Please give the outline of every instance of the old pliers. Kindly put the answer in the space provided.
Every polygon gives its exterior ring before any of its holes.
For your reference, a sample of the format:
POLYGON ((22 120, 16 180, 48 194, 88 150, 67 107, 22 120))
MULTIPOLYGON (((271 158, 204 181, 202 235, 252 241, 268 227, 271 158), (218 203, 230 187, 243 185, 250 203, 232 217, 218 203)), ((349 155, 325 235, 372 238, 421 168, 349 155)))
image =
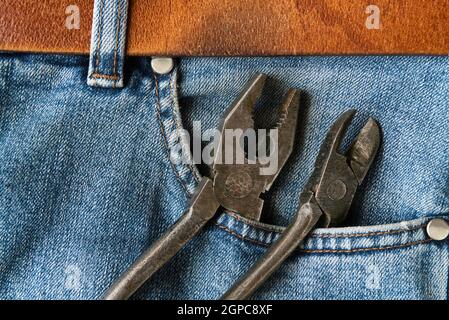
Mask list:
POLYGON ((260 95, 266 79, 266 75, 257 73, 246 85, 241 94, 228 109, 222 119, 220 126, 221 133, 213 164, 213 180, 207 177, 202 178, 190 207, 171 228, 137 259, 129 268, 110 288, 103 297, 107 299, 127 299, 147 280, 168 261, 191 239, 198 233, 201 229, 216 213, 220 206, 227 210, 237 212, 246 217, 259 220, 263 203, 259 195, 268 190, 288 158, 293 148, 297 122, 299 103, 299 92, 293 88, 289 90, 281 106, 277 132, 278 141, 269 152, 276 152, 278 161, 277 171, 268 173, 264 171, 266 165, 256 158, 249 159, 245 156, 243 163, 237 163, 238 154, 248 156, 243 142, 230 139, 226 134, 226 130, 242 130, 243 133, 249 129, 254 129, 253 114, 256 102, 260 95))
POLYGON ((370 118, 360 132, 345 155, 339 154, 338 149, 349 124, 355 113, 353 109, 342 114, 331 127, 322 145, 315 164, 315 168, 309 180, 300 196, 300 207, 293 221, 284 231, 276 242, 267 251, 257 263, 224 295, 221 299, 238 300, 248 298, 282 263, 298 246, 311 230, 316 226, 325 227, 339 225, 346 217, 357 188, 363 180, 377 152, 380 141, 380 130, 375 120, 370 118))

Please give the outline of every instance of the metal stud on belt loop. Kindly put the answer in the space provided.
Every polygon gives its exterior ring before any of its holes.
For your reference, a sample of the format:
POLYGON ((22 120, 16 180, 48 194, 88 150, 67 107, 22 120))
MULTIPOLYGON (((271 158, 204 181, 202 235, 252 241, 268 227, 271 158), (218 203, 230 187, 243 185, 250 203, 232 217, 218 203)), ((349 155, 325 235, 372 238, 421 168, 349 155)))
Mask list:
POLYGON ((151 60, 151 65, 153 72, 154 72, 158 74, 166 74, 172 71, 172 70, 174 66, 174 62, 172 58, 168 57, 153 57, 151 60))

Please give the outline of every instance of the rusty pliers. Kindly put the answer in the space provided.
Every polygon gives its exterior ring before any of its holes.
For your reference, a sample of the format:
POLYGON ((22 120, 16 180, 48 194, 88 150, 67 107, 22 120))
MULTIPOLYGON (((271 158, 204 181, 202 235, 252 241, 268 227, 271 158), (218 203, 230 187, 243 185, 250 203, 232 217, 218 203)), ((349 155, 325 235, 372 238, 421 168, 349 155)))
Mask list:
POLYGON ((237 212, 248 218, 257 220, 260 218, 263 202, 259 195, 269 189, 288 158, 293 148, 296 129, 299 105, 299 91, 291 88, 287 93, 281 105, 277 131, 278 143, 274 143, 274 147, 270 152, 276 152, 278 161, 277 171, 269 174, 260 174, 266 165, 255 159, 247 159, 242 163, 237 163, 237 154, 246 154, 244 144, 227 138, 226 129, 246 131, 254 128, 253 114, 256 102, 261 94, 267 76, 263 74, 257 74, 249 80, 239 97, 232 104, 222 118, 219 129, 221 133, 213 164, 213 180, 207 177, 203 177, 192 200, 191 206, 170 229, 137 259, 129 268, 108 290, 104 296, 107 300, 127 299, 147 280, 179 251, 189 240, 193 238, 216 213, 220 207, 230 211, 237 212))
POLYGON ((221 299, 239 300, 248 298, 282 263, 299 245, 311 230, 316 226, 323 227, 335 226, 344 221, 347 215, 357 188, 363 180, 377 152, 380 141, 380 128, 374 119, 370 118, 363 127, 344 156, 338 152, 342 139, 355 113, 354 109, 350 110, 341 115, 331 127, 322 145, 316 161, 314 170, 300 197, 300 207, 293 221, 283 232, 280 237, 257 262, 221 299))

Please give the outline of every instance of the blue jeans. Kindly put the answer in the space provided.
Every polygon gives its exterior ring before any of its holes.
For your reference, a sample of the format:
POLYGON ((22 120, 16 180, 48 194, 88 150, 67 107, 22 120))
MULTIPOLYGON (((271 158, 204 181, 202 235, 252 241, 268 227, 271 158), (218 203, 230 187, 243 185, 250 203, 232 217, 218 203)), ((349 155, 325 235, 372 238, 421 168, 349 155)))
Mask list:
POLYGON ((208 172, 207 166, 171 163, 170 156, 179 140, 181 126, 191 130, 193 121, 201 121, 203 130, 216 127, 218 119, 252 74, 263 71, 271 76, 256 116, 256 124, 263 128, 274 123, 273 111, 287 88, 296 87, 303 91, 297 144, 292 155, 267 196, 261 223, 248 220, 235 213, 220 212, 214 220, 167 265, 158 272, 134 297, 149 299, 215 299, 220 297, 271 245, 296 212, 299 195, 313 169, 313 163, 327 129, 342 111, 355 107, 358 113, 346 140, 350 141, 368 116, 375 117, 382 126, 383 136, 379 154, 354 200, 348 221, 342 227, 316 230, 253 297, 264 299, 448 299, 449 240, 432 241, 425 232, 426 222, 435 217, 449 219, 447 136, 449 70, 447 57, 318 57, 272 58, 180 58, 170 74, 158 75, 152 72, 149 58, 130 58, 126 61, 123 89, 86 86, 89 60, 86 56, 0 54, 0 299, 95 299, 154 241, 184 212, 201 175, 208 172))

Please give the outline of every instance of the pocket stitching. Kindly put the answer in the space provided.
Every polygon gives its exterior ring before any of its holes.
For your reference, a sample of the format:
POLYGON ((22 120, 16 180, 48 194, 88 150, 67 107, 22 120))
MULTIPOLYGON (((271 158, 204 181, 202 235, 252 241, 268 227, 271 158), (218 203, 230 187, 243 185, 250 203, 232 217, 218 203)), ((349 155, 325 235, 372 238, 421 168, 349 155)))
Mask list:
POLYGON ((172 161, 170 161, 170 150, 169 143, 167 139, 167 134, 162 121, 160 111, 161 113, 161 105, 159 91, 159 81, 156 75, 153 75, 155 82, 156 110, 156 116, 158 121, 162 136, 162 140, 163 140, 168 157, 168 160, 177 179, 180 183, 182 187, 187 195, 190 195, 186 184, 179 174, 178 170, 177 170, 172 161))
MULTIPOLYGON (((407 231, 413 231, 418 230, 426 226, 427 222, 420 225, 410 228, 406 230, 397 229, 399 230, 392 230, 369 232, 365 233, 345 234, 334 234, 336 235, 328 234, 312 234, 308 237, 317 238, 342 238, 361 237, 365 237, 383 235, 394 234, 401 233, 407 231)), ((256 225, 249 222, 243 220, 242 217, 232 212, 225 212, 234 218, 238 221, 242 223, 250 226, 255 229, 261 230, 278 234, 282 233, 282 231, 278 231, 274 229, 271 229, 262 225, 256 225)))
MULTIPOLYGON (((304 249, 300 248, 298 251, 305 253, 354 253, 358 252, 379 251, 403 248, 428 243, 434 241, 428 237, 427 239, 409 242, 402 244, 380 247, 359 248, 353 249, 318 249, 304 249)), ((225 226, 221 225, 217 222, 214 224, 221 229, 242 240, 266 247, 270 247, 271 245, 257 240, 246 237, 232 230, 225 226)), ((406 230, 401 232, 407 232, 406 230)), ((411 229, 407 231, 412 231, 411 229)))

